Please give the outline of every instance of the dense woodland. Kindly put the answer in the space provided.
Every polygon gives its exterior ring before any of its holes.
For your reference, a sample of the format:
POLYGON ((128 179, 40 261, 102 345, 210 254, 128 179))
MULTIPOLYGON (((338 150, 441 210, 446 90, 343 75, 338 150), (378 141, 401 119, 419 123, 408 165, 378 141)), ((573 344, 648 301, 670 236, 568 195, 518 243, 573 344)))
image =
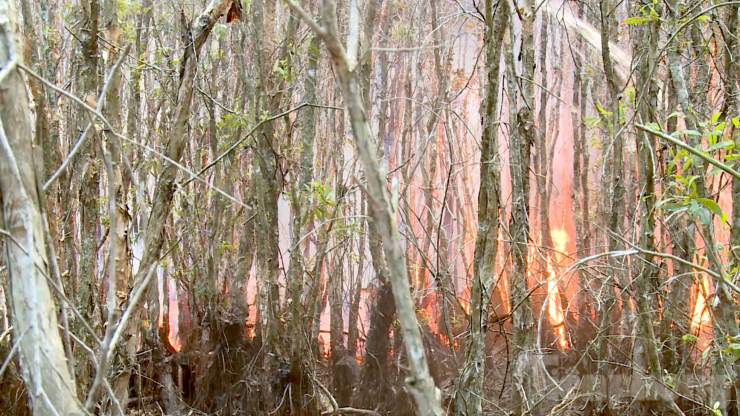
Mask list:
POLYGON ((535 415, 740 415, 740 227, 740 136, 740 2, 715 0, 186 0, 0 0, 0 312, 0 415, 535 415))

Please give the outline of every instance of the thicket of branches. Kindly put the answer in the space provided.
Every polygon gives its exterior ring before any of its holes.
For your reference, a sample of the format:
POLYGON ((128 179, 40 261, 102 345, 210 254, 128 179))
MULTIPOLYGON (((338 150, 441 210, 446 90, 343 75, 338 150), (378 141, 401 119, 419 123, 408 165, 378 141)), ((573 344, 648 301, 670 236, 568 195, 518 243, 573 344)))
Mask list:
POLYGON ((343 414, 502 415, 619 414, 740 415, 740 334, 737 303, 740 214, 738 48, 740 2, 691 1, 377 0, 222 0, 175 2, 111 0, 0 0, 0 188, 1 280, 0 413, 11 415, 163 414, 310 415, 343 414))

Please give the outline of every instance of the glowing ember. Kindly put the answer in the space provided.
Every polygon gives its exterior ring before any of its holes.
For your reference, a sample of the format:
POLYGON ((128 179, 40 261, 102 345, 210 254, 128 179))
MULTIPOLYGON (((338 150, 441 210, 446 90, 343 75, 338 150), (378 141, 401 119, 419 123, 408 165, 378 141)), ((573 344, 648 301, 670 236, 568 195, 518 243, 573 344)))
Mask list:
POLYGON ((548 256, 548 263, 547 267, 548 271, 547 292, 548 314, 550 322, 554 328, 561 348, 565 349, 569 348, 565 331, 565 317, 561 306, 559 289, 557 283, 557 274, 555 269, 557 262, 555 258, 561 258, 566 253, 569 236, 563 229, 553 229, 550 234, 554 245, 555 252, 552 256, 548 256))

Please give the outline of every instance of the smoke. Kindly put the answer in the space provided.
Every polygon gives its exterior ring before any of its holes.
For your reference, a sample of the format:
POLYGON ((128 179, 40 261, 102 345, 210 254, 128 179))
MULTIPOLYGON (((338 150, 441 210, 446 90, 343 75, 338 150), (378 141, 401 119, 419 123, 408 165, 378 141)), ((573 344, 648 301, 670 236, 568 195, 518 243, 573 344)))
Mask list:
MULTIPOLYGON (((553 4, 558 2, 547 1, 543 10, 561 22, 568 28, 580 34, 588 44, 600 53, 602 52, 601 33, 590 23, 576 16, 568 4, 553 4)), ((632 57, 630 52, 621 47, 613 41, 609 41, 609 49, 615 71, 621 82, 625 83, 628 81, 631 70, 632 57)), ((581 51, 573 51, 577 54, 581 51)))

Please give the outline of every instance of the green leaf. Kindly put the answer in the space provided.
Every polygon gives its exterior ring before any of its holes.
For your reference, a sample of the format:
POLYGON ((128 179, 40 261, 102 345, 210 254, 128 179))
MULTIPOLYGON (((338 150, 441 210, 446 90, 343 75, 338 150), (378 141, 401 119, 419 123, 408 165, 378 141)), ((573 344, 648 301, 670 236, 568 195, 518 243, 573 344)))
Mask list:
POLYGON ((740 154, 728 154, 730 155, 725 155, 724 160, 727 161, 732 161, 740 159, 740 154))
POLYGON ((661 131, 661 127, 658 123, 650 122, 651 123, 647 123, 647 127, 651 128, 653 130, 657 131, 661 131))
POLYGON ((598 126, 600 122, 600 117, 598 116, 591 116, 587 117, 584 117, 583 120, 586 125, 587 129, 592 129, 598 126))
POLYGON ((675 203, 673 204, 666 204, 661 206, 661 208, 667 211, 675 212, 684 210, 688 208, 687 204, 675 203))
POLYGON ((612 112, 605 109, 598 103, 596 103, 597 111, 598 109, 599 113, 605 116, 612 116, 613 114, 612 112))
POLYGON ((717 120, 721 117, 722 113, 720 112, 718 112, 713 115, 710 120, 710 123, 716 123, 717 120))
POLYGON ((735 128, 738 128, 740 125, 740 119, 737 117, 733 117, 731 120, 735 128))
POLYGON ((700 209, 698 212, 698 217, 701 224, 706 226, 710 223, 711 219, 711 218, 707 209, 700 209))
POLYGON ((720 149, 724 149, 734 147, 734 142, 729 140, 726 140, 715 144, 711 146, 707 149, 707 152, 711 152, 720 149))
POLYGON ((721 209, 718 203, 711 199, 705 198, 697 198, 698 203, 699 202, 714 213, 715 214, 721 217, 723 214, 721 209))
POLYGON ((674 112, 669 115, 668 115, 667 119, 670 119, 675 117, 678 118, 684 118, 684 116, 682 112, 677 112, 679 111, 675 112, 674 112))
POLYGON ((633 16, 625 19, 625 23, 628 24, 639 24, 647 22, 649 20, 648 17, 640 16, 633 16))
POLYGON ((684 336, 683 334, 682 340, 685 342, 695 342, 699 341, 699 338, 696 336, 692 334, 685 334, 684 336))
POLYGON ((682 135, 699 136, 703 136, 698 131, 694 130, 679 130, 675 132, 674 131, 673 135, 682 135))

